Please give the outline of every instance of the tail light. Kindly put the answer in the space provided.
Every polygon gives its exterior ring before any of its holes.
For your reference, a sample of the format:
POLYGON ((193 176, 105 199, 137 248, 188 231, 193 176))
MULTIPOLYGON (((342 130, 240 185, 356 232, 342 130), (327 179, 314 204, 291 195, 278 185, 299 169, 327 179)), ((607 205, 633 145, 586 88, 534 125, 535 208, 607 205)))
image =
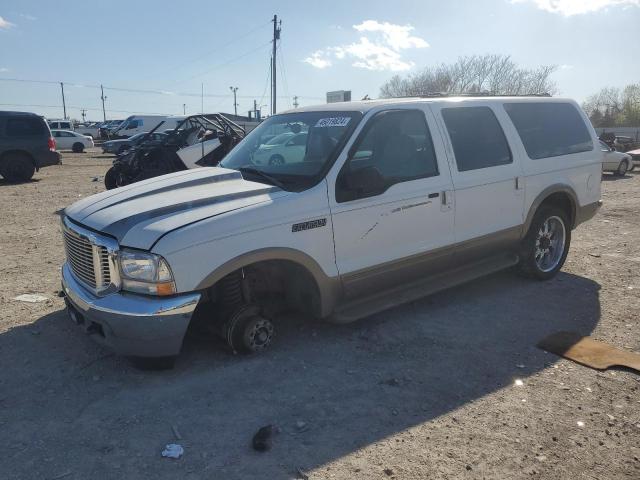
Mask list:
POLYGON ((50 151, 55 151, 56 149, 56 143, 54 138, 53 137, 49 137, 48 142, 48 147, 50 151))

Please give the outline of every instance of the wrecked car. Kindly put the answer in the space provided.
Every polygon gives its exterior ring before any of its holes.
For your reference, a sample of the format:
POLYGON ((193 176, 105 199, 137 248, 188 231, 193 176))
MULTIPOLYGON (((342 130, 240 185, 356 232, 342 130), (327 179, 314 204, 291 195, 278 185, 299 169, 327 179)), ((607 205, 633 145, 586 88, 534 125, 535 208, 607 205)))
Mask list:
POLYGON ((294 308, 310 318, 346 323, 511 266, 535 280, 549 280, 564 266, 574 228, 594 216, 600 205, 601 154, 598 139, 586 116, 573 100, 544 97, 433 97, 355 102, 301 108, 272 116, 250 133, 215 167, 174 172, 82 199, 65 209, 61 219, 68 259, 62 269, 62 285, 71 318, 94 337, 123 355, 150 357, 176 357, 192 320, 218 333, 234 351, 259 352, 272 344, 281 311, 294 308), (274 137, 291 133, 305 136, 304 156, 296 149, 278 149, 285 161, 269 162, 267 155, 255 154, 274 137))
POLYGON ((166 122, 161 122, 149 132, 141 135, 132 145, 128 145, 114 161, 112 166, 105 175, 105 188, 111 189, 123 186, 146 179, 173 172, 206 166, 215 166, 245 135, 244 129, 221 114, 210 114, 208 115, 194 115, 184 118, 174 129, 164 133, 157 132, 166 122))

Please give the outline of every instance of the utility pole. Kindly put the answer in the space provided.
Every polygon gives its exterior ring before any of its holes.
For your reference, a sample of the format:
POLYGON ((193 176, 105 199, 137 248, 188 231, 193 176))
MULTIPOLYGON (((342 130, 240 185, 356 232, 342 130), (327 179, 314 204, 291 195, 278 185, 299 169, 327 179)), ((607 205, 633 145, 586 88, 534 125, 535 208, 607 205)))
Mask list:
POLYGON ((293 106, 294 108, 298 108, 299 105, 298 100, 298 96, 294 96, 293 99, 293 106))
POLYGON ((67 119, 66 108, 65 97, 64 90, 64 86, 63 82, 60 82, 61 90, 62 94, 63 112, 63 119, 65 120, 67 119))
POLYGON ((83 120, 83 124, 86 120, 86 109, 82 108, 84 109, 81 109, 81 115, 83 120))
POLYGON ((186 104, 183 103, 183 115, 186 115, 186 104))
POLYGON ((276 76, 277 68, 276 58, 277 50, 277 42, 280 38, 281 26, 281 20, 279 24, 277 16, 278 15, 274 15, 273 20, 274 27, 273 32, 273 47, 271 71, 272 83, 272 104, 271 113, 276 114, 277 82, 277 74, 276 76))
POLYGON ((238 104, 236 99, 237 99, 236 93, 238 89, 238 87, 229 86, 230 90, 233 92, 234 98, 234 112, 237 117, 237 108, 238 104))
POLYGON ((103 121, 106 122, 105 99, 106 100, 107 97, 105 97, 104 92, 103 85, 100 86, 101 90, 101 95, 103 114, 103 121))

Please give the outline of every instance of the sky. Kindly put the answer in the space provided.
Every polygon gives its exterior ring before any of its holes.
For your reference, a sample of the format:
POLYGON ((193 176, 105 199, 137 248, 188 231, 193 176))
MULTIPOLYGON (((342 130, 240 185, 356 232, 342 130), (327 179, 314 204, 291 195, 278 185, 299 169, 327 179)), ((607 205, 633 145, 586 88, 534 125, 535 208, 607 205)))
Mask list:
POLYGON ((68 117, 79 119, 84 107, 88 120, 103 120, 99 86, 103 84, 107 119, 124 118, 133 113, 183 114, 204 111, 233 112, 233 94, 229 87, 237 87, 239 114, 245 114, 256 101, 266 114, 269 110, 269 69, 274 13, 282 21, 278 55, 278 112, 291 108, 297 95, 299 105, 324 104, 327 90, 351 90, 353 99, 378 96, 381 85, 394 75, 406 75, 465 55, 493 53, 510 55, 522 68, 548 64, 559 66, 553 77, 562 95, 581 101, 605 86, 619 87, 640 82, 639 42, 640 0, 438 0, 296 1, 128 0, 90 1, 0 0, 0 110, 33 111, 53 119, 63 117, 60 83, 64 82, 68 117))

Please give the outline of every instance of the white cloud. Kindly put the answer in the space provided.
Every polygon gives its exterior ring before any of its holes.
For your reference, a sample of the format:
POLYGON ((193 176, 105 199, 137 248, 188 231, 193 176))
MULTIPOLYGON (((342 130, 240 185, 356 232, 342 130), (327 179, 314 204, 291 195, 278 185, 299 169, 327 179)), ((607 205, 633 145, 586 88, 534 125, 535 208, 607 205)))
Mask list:
POLYGON ((5 67, 0 67, 0 73, 5 73, 10 72, 10 69, 5 67))
POLYGON ((554 13, 560 14, 567 17, 575 15, 590 13, 611 7, 618 6, 633 6, 640 7, 640 0, 510 0, 512 4, 519 3, 534 3, 539 9, 554 13))
POLYGON ((430 47, 424 39, 410 34, 415 29, 410 25, 397 25, 386 22, 382 23, 374 20, 367 20, 359 24, 353 26, 354 30, 363 34, 357 42, 345 45, 328 47, 314 52, 308 57, 303 60, 316 68, 324 69, 332 65, 332 59, 340 60, 351 59, 353 67, 381 71, 401 71, 410 69, 415 63, 402 59, 402 50, 430 47))
POLYGON ((560 66, 559 64, 559 69, 562 70, 570 70, 574 68, 574 65, 568 64, 561 64, 560 66))
POLYGON ((372 20, 368 20, 358 25, 354 25, 353 28, 360 32, 381 32, 385 41, 389 47, 397 51, 402 49, 415 48, 424 48, 430 45, 423 39, 415 36, 411 36, 410 32, 414 30, 414 27, 407 25, 403 26, 399 25, 391 24, 387 22, 382 23, 372 20))
POLYGON ((303 60, 307 63, 318 69, 323 69, 328 67, 332 65, 331 61, 329 59, 329 53, 323 50, 318 50, 309 56, 303 60))
POLYGON ((34 16, 29 14, 21 13, 20 12, 19 16, 25 19, 30 21, 34 21, 37 20, 37 17, 34 16))
POLYGON ((0 29, 8 29, 16 25, 6 20, 2 17, 0 15, 0 29))

